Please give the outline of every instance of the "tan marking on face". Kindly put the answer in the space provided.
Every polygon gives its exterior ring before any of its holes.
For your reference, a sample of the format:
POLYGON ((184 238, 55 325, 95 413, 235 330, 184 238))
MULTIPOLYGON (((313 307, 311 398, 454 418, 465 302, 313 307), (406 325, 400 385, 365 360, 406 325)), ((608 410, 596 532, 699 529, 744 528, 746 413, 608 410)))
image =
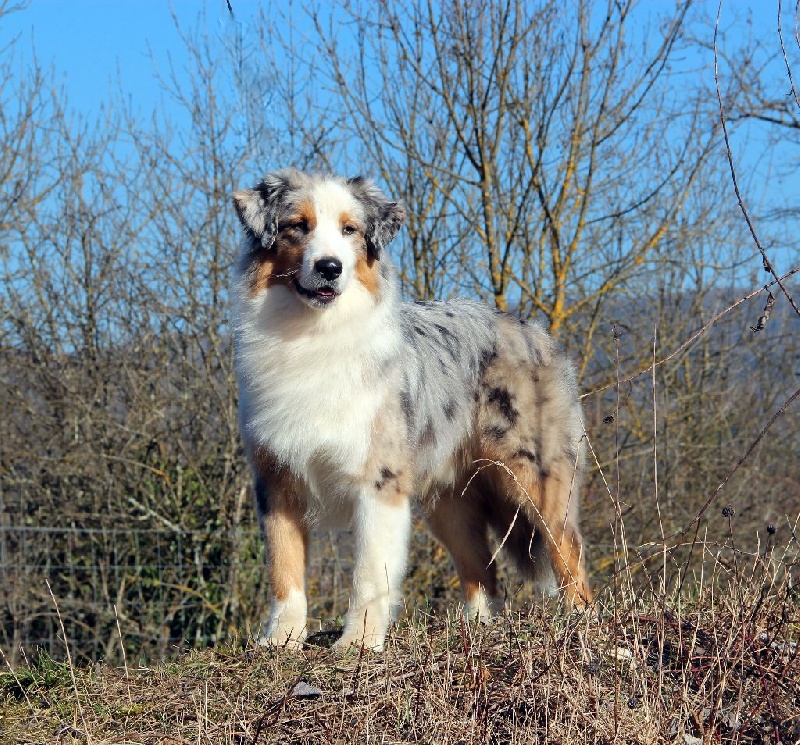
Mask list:
POLYGON ((282 216, 278 224, 278 233, 273 244, 268 250, 262 249, 255 252, 249 270, 249 296, 254 297, 272 286, 285 286, 294 289, 294 278, 302 267, 303 257, 312 233, 316 227, 316 215, 313 204, 307 201, 300 204, 288 214, 282 216))
POLYGON ((278 224, 279 229, 300 223, 305 222, 309 234, 315 230, 317 223, 316 211, 313 202, 308 200, 298 204, 290 213, 282 217, 278 224))
POLYGON ((339 223, 340 229, 344 235, 346 226, 350 226, 356 230, 353 234, 359 234, 363 235, 364 230, 363 225, 360 220, 351 213, 346 211, 340 212, 339 223))
POLYGON ((379 265, 377 260, 368 253, 364 232, 365 228, 362 222, 352 214, 345 211, 340 214, 339 222, 341 231, 345 236, 345 229, 348 225, 355 228, 355 232, 350 237, 354 242, 357 253, 355 275, 357 279, 376 299, 379 294, 379 265))
POLYGON ((355 270, 355 275, 358 281, 377 299, 379 296, 379 263, 373 256, 369 256, 366 249, 366 244, 364 244, 363 251, 359 249, 355 270))

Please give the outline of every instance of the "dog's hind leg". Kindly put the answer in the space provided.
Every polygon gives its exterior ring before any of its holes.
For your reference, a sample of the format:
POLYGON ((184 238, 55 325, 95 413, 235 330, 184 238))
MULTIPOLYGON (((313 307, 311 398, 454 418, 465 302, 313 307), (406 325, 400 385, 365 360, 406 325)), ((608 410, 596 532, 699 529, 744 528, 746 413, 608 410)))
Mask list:
POLYGON ((487 517, 484 503, 477 489, 471 486, 466 489, 461 488, 438 497, 427 515, 427 521, 433 533, 446 547, 453 561, 461 583, 465 604, 465 615, 485 621, 496 613, 497 582, 495 565, 491 560, 492 556, 487 533, 487 517))
POLYGON ((543 530, 546 548, 557 580, 568 601, 577 607, 583 607, 592 601, 593 597, 585 576, 585 563, 583 539, 573 516, 573 511, 569 510, 571 473, 568 468, 556 469, 540 481, 540 498, 536 511, 539 517, 537 524, 543 530))
MULTIPOLYGON (((571 466, 564 461, 555 464, 550 471, 536 471, 525 458, 512 458, 494 467, 491 477, 496 489, 504 492, 507 498, 523 512, 526 524, 534 526, 538 536, 531 536, 530 545, 533 551, 527 569, 537 571, 535 560, 541 546, 551 565, 558 586, 570 604, 580 607, 592 602, 592 595, 587 582, 584 567, 584 544, 577 524, 576 491, 576 474, 571 466)), ((517 543, 509 547, 521 569, 526 569, 526 563, 517 543)))

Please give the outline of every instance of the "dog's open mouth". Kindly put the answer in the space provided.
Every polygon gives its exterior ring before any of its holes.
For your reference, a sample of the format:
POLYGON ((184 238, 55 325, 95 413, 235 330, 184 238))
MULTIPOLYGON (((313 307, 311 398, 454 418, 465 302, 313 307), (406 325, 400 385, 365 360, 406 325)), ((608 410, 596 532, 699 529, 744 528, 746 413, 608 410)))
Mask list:
POLYGON ((311 289, 306 288, 301 285, 295 277, 294 284, 296 289, 299 294, 307 298, 316 304, 325 305, 330 303, 337 297, 337 293, 333 287, 327 286, 311 289))

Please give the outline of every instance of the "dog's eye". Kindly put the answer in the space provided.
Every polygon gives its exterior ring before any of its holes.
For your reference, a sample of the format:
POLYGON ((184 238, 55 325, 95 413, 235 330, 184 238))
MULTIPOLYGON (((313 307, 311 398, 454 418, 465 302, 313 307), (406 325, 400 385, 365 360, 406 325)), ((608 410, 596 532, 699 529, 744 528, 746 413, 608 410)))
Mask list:
POLYGON ((289 231, 296 234, 303 235, 308 232, 308 225, 307 221, 303 219, 292 222, 286 223, 280 227, 282 231, 289 231))
POLYGON ((350 224, 345 224, 342 228, 342 233, 345 235, 351 235, 355 233, 357 229, 354 225, 350 224))

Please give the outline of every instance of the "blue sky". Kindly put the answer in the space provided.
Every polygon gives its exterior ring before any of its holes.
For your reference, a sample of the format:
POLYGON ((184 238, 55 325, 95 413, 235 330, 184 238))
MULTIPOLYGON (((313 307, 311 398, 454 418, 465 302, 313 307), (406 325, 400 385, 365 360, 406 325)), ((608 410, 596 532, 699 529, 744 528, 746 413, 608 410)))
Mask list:
MULTIPOLYGON (((20 37, 17 52, 26 61, 30 59, 34 46, 41 65, 53 67, 66 87, 70 102, 77 110, 88 113, 97 110, 119 80, 123 89, 146 109, 159 100, 160 93, 154 74, 150 51, 157 65, 164 67, 170 55, 179 66, 185 51, 172 18, 173 12, 183 28, 190 28, 203 13, 209 34, 229 30, 234 22, 247 27, 249 19, 262 8, 269 17, 286 8, 288 3, 269 0, 231 0, 236 20, 231 19, 225 0, 45 0, 28 0, 25 7, 0 19, 0 49, 11 37, 20 37)), ((775 38, 777 0, 724 0, 722 24, 727 30, 729 41, 752 34, 757 38, 775 38)), ((675 0, 642 0, 642 9, 668 12, 674 8, 675 0)), ((710 18, 716 14, 718 0, 700 0, 699 6, 710 18)), ((791 39, 792 18, 788 15, 784 21, 784 34, 791 39)), ((785 2, 791 12, 793 3, 785 2)))
MULTIPOLYGON (((276 17, 289 6, 286 2, 231 0, 236 20, 231 19, 225 0, 74 0, 30 0, 23 9, 0 18, 0 49, 16 36, 16 63, 30 65, 34 48, 40 65, 53 69, 56 81, 64 85, 71 108, 92 120, 115 91, 121 90, 139 112, 146 115, 158 106, 170 114, 170 102, 160 89, 153 65, 166 72, 171 61, 179 74, 185 63, 185 49, 172 17, 173 12, 184 30, 195 27, 200 16, 211 39, 219 39, 239 24, 247 30, 249 20, 263 8, 268 18, 276 17)), ((798 136, 793 132, 759 126, 740 128, 733 141, 747 199, 757 207, 769 211, 800 203, 800 179, 796 174, 798 136)), ((776 25, 777 0, 724 0, 721 26, 727 30, 721 45, 733 45, 749 36, 767 41, 778 52, 776 25)), ((642 0, 642 9, 649 13, 674 10, 675 0, 642 0)), ((777 90, 790 91, 782 61, 769 71, 777 90)), ((717 11, 717 0, 701 0, 698 4, 700 12, 713 20, 717 11)), ((791 41, 794 19, 788 14, 783 22, 786 41, 791 41)), ((702 60, 702 74, 713 75, 713 57, 702 60)), ((798 64, 796 76, 800 84, 800 58, 796 44, 788 47, 798 64)), ((793 13, 794 3, 784 2, 786 13, 793 13)), ((789 232, 788 240, 796 240, 794 227, 789 232)))
MULTIPOLYGON (((0 19, 0 44, 18 36, 17 54, 22 65, 30 62, 34 48, 40 64, 56 71, 56 80, 65 86, 70 103, 77 111, 90 115, 97 112, 118 84, 145 111, 151 110, 161 97, 152 62, 164 69, 171 57, 179 68, 185 52, 172 17, 173 11, 182 27, 188 28, 197 22, 204 6, 208 31, 221 30, 232 23, 225 0, 210 0, 203 4, 195 0, 178 0, 172 3, 161 0, 30 0, 26 8, 0 19)), ((237 21, 246 22, 248 16, 259 7, 258 3, 232 0, 237 21)))

